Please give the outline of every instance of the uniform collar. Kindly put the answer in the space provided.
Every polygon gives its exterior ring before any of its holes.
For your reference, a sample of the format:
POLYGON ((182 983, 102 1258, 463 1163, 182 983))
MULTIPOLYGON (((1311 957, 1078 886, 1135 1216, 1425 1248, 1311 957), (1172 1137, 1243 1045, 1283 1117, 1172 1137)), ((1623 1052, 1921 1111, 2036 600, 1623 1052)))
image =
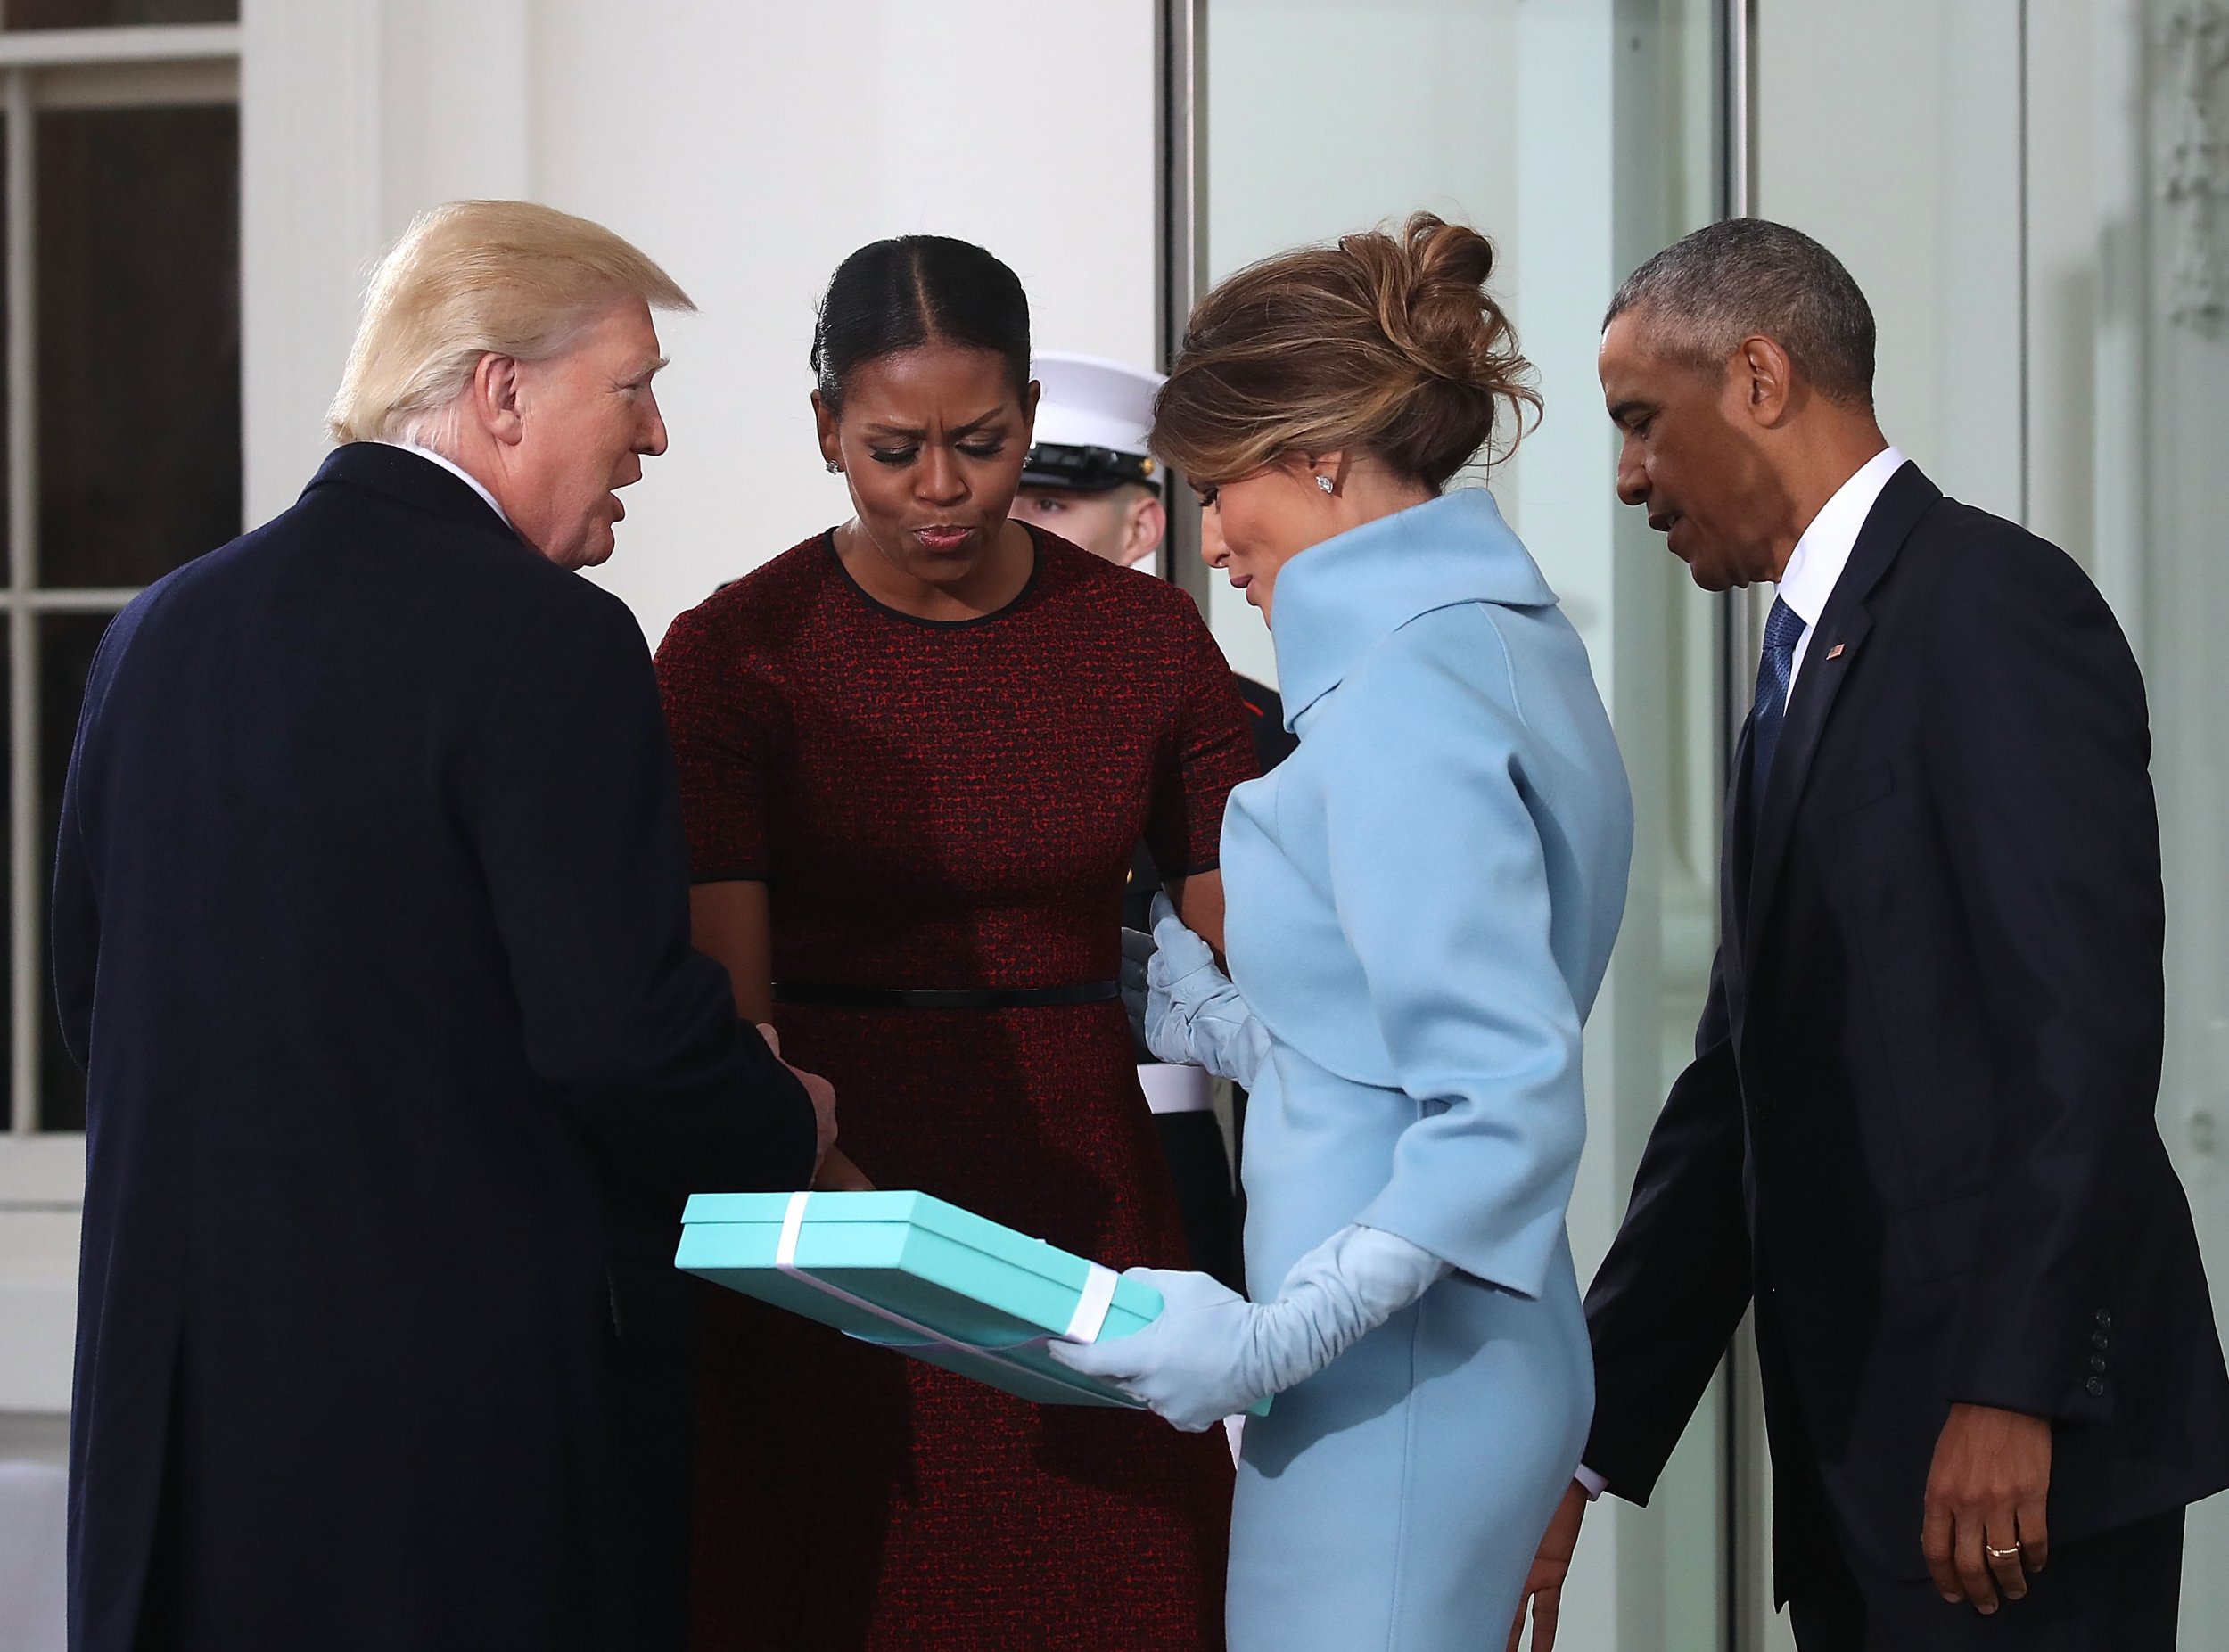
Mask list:
POLYGON ((1553 606, 1558 600, 1485 488, 1460 489, 1336 536, 1296 555, 1277 574, 1271 629, 1287 730, 1314 702, 1334 688, 1372 645, 1419 616, 1440 608, 1477 601, 1519 608, 1553 606))

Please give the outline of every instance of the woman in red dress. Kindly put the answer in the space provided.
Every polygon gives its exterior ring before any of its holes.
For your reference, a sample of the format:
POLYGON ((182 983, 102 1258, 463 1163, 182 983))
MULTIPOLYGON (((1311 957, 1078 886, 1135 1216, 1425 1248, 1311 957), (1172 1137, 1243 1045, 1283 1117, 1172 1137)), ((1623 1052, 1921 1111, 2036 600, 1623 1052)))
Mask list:
MULTIPOLYGON (((831 281, 814 340, 815 409, 824 457, 848 477, 855 518, 790 550, 676 621, 658 654, 691 842, 695 942, 728 966, 742 1015, 777 1027, 785 1057, 835 1082, 841 1136, 819 1185, 919 1188, 1113 1267, 1186 1265, 1183 1235, 1116 994, 1120 904, 1132 847, 1143 835, 1192 927, 1220 935, 1218 843, 1225 794, 1254 768, 1228 668, 1186 596, 1007 519, 1032 424, 1026 299, 1010 269, 976 246, 911 235, 855 252, 831 281)), ((1232 1468, 1221 1435, 1180 1435, 1142 1413, 1034 1405, 725 1293, 708 1293, 702 1357, 691 1645, 703 1650, 1219 1648, 1232 1468)))

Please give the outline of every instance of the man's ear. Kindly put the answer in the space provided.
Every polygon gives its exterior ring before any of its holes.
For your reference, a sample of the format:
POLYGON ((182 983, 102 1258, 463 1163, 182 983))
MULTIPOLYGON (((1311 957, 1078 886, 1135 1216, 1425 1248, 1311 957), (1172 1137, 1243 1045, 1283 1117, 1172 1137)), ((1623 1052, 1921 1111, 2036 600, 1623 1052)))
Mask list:
POLYGON ((1139 489, 1125 513, 1122 562, 1125 566, 1134 568, 1149 562, 1158 550, 1165 535, 1167 519, 1165 508, 1160 497, 1148 489, 1139 489))
POLYGON ((515 358, 492 352, 482 353, 475 364, 468 394, 472 412, 481 427, 495 441, 506 446, 514 446, 522 440, 524 422, 520 393, 520 365, 515 358))
POLYGON ((1737 361, 1737 370, 1746 375, 1744 401, 1752 421, 1763 428, 1776 428, 1787 419, 1797 399, 1792 360, 1778 341, 1760 334, 1743 341, 1737 361))

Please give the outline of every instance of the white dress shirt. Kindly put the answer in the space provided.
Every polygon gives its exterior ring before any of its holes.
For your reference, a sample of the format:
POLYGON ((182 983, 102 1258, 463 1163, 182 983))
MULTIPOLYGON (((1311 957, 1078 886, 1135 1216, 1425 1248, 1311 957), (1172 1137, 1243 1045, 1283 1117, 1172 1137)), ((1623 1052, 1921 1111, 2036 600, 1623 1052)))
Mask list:
POLYGON ((429 448, 406 440, 391 440, 384 443, 417 456, 446 470, 464 481, 479 495, 508 527, 514 527, 507 514, 489 489, 483 483, 449 458, 429 448))
MULTIPOLYGON (((1846 566, 1862 529, 1890 478, 1906 463, 1906 456, 1892 444, 1862 466, 1831 497, 1805 528, 1786 565, 1776 593, 1805 625, 1795 649, 1789 679, 1789 693, 1801 670, 1816 626, 1846 566)), ((1575 1474, 1590 1500, 1597 1500, 1608 1488, 1604 1477, 1583 1463, 1575 1474)))
POLYGON ((1789 693, 1802 669, 1814 630, 1848 560, 1859 533, 1890 478, 1906 463, 1906 456, 1892 444, 1861 467, 1830 497, 1803 532, 1784 569, 1776 594, 1804 622, 1805 628, 1796 645, 1789 678, 1789 693))

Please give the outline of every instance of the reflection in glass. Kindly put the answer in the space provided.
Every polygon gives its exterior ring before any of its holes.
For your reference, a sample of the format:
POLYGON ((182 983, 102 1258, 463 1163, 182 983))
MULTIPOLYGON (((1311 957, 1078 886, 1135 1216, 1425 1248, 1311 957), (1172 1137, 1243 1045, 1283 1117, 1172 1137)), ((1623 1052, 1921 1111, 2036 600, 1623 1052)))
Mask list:
MULTIPOLYGON (((42 864, 51 867, 64 785, 80 707, 94 654, 113 614, 42 614, 37 621, 39 693, 38 767, 42 813, 40 842, 46 853, 42 864)), ((53 1013, 53 991, 46 950, 41 947, 42 1006, 45 1006, 46 1032, 41 1041, 38 1124, 46 1130, 82 1130, 85 1122, 85 1080, 64 1048, 53 1013)))
POLYGON ((39 116, 37 154, 39 585, 72 588, 139 586, 237 535, 242 524, 238 269, 238 111, 231 106, 48 111, 39 116))
POLYGON ((239 0, 0 0, 0 25, 9 31, 135 25, 238 22, 239 0))
MULTIPOLYGON (((1715 214, 1718 5, 1700 0, 1619 0, 1616 5, 1462 0, 1206 0, 1205 30, 1205 259, 1211 281, 1263 256, 1429 210, 1476 225, 1499 244, 1494 291, 1510 311, 1548 403, 1546 420, 1511 460, 1492 470, 1492 489, 1588 644, 1635 781, 1637 824, 1633 890, 1609 983, 1587 1032, 1591 1143, 1570 1229, 1584 1279, 1622 1217, 1633 1154, 1690 1051, 1713 949, 1720 769, 1714 609, 1636 515, 1615 505, 1612 440, 1593 361, 1601 313, 1621 279, 1643 259, 1715 214)), ((1567 1606, 1566 1639, 1607 1646, 1618 1621, 1646 1622, 1650 1645, 1682 1648, 1730 1644, 1726 1402, 1717 1396, 1699 1409, 1645 1515, 1624 1511, 1615 1593, 1567 1606)), ((1267 678, 1276 654, 1259 617, 1217 580, 1210 585, 1210 622, 1238 670, 1267 678)), ((1740 1511, 1744 1534, 1768 1523, 1754 1504, 1740 1511)))

